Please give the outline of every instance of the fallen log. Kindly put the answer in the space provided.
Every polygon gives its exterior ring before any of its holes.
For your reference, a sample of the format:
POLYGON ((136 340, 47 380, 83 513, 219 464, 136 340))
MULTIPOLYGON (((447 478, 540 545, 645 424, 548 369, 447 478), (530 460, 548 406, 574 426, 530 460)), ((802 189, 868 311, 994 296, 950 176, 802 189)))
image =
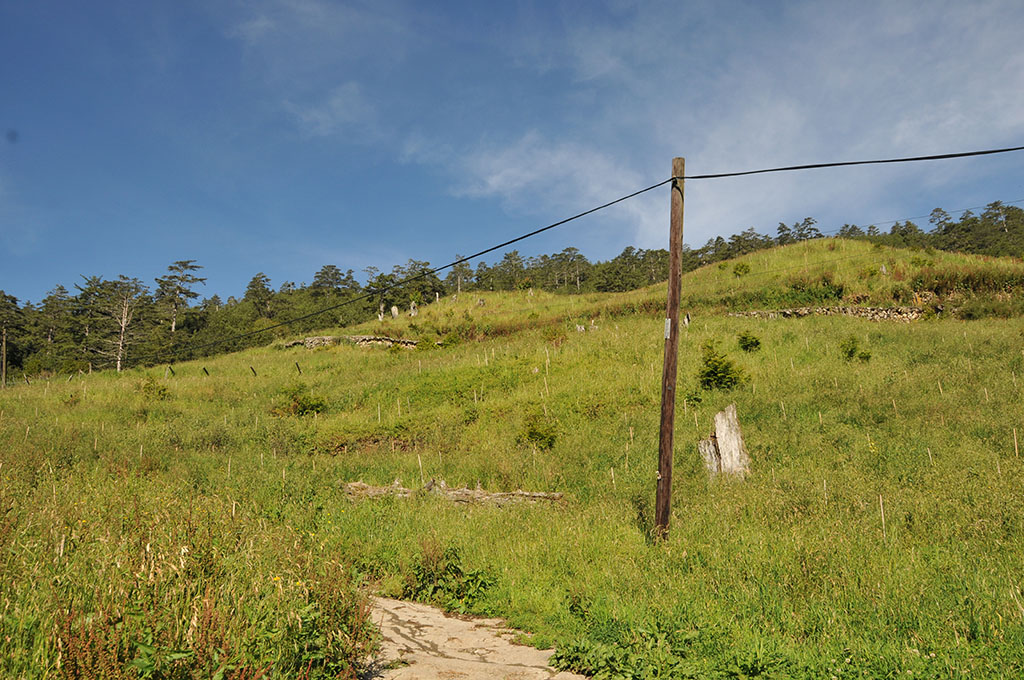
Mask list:
MULTIPOLYGON (((518 490, 511 492, 488 492, 478 485, 475 489, 449 487, 444 480, 432 480, 423 487, 422 492, 442 497, 453 502, 467 504, 473 503, 480 504, 490 503, 499 506, 524 502, 556 502, 563 499, 563 494, 555 492, 538 492, 518 490)), ((414 491, 401 485, 398 479, 389 486, 372 486, 360 481, 346 483, 344 487, 346 494, 352 498, 377 498, 385 496, 404 498, 412 496, 414 491)))

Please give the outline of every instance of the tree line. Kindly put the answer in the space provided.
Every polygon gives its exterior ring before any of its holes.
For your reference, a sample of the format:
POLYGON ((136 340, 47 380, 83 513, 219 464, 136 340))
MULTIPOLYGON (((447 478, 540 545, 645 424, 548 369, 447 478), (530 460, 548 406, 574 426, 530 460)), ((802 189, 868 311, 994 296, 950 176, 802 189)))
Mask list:
POLYGON ((457 264, 441 279, 427 261, 410 260, 385 272, 373 267, 365 268, 365 284, 360 284, 352 270, 343 271, 335 265, 323 265, 307 285, 284 282, 275 287, 263 271, 252 277, 242 298, 200 297, 206 280, 196 260, 178 260, 150 285, 140 279, 121 275, 114 279, 84 275, 71 291, 59 284, 38 303, 22 302, 0 290, 0 360, 2 385, 19 376, 66 374, 104 368, 117 369, 160 361, 192 359, 266 343, 268 339, 335 326, 345 326, 365 321, 395 305, 405 308, 412 302, 426 305, 444 295, 475 291, 537 288, 565 293, 630 290, 666 279, 668 255, 666 250, 646 250, 630 247, 608 262, 591 262, 573 247, 556 254, 525 258, 513 250, 496 263, 457 264), (261 330, 278 326, 266 334, 261 330))
MULTIPOLYGON (((201 267, 195 260, 176 260, 151 286, 136 278, 83 276, 72 292, 59 285, 38 303, 22 303, 0 290, 0 384, 7 384, 14 375, 60 374, 154 363, 172 356, 182 361, 266 343, 271 338, 363 322, 395 305, 428 304, 441 296, 485 290, 522 290, 534 288, 565 294, 627 291, 666 280, 668 269, 668 251, 628 247, 612 260, 591 262, 576 247, 555 254, 524 257, 516 250, 509 251, 498 262, 460 263, 450 268, 443 279, 431 272, 430 262, 411 260, 386 272, 373 267, 364 269, 366 284, 359 283, 352 270, 342 271, 335 265, 324 265, 307 285, 284 282, 275 288, 262 271, 251 278, 242 297, 223 300, 216 294, 200 299, 201 267), (265 334, 261 329, 283 324, 265 334)), ((928 231, 909 221, 894 223, 889 230, 846 224, 838 232, 837 237, 863 239, 897 247, 931 248, 997 256, 1024 254, 1024 210, 995 201, 977 215, 967 210, 956 220, 940 208, 932 212, 928 231)), ((683 246, 683 271, 772 247, 824 237, 811 217, 790 225, 779 223, 774 236, 759 234, 753 227, 727 238, 716 237, 697 249, 683 246)))

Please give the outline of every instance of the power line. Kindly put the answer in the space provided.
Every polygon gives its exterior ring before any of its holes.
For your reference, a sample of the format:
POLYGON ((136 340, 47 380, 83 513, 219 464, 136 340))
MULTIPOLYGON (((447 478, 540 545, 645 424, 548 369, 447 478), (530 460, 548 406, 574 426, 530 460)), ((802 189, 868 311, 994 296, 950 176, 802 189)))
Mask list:
POLYGON ((340 303, 258 329, 237 334, 191 347, 185 347, 167 352, 158 352, 136 358, 136 361, 144 361, 169 355, 174 358, 187 348, 196 351, 261 334, 268 331, 301 321, 365 300, 381 295, 393 289, 424 278, 537 235, 612 206, 672 182, 674 177, 662 181, 582 212, 467 256, 458 259, 445 265, 424 271, 402 280, 379 288, 369 290, 365 293, 340 303))
POLYGON ((885 164, 941 160, 1006 153, 1024 150, 1024 146, 934 155, 886 159, 832 162, 790 166, 753 170, 686 176, 677 179, 691 180, 713 179, 782 172, 837 167, 878 164, 885 164))
MULTIPOLYGON (((772 168, 757 170, 678 177, 672 177, 590 209, 472 254, 455 260, 445 265, 424 271, 418 274, 380 288, 374 289, 346 301, 264 327, 191 347, 193 351, 200 350, 237 340, 255 336, 296 322, 301 321, 380 295, 400 286, 413 282, 550 230, 635 197, 680 179, 712 179, 779 172, 847 166, 938 160, 987 155, 1024 150, 1024 146, 1006 148, 936 155, 890 159, 834 162, 772 168)), ((140 361, 155 359, 171 354, 172 358, 180 354, 186 347, 166 353, 159 352, 139 357, 140 361)))

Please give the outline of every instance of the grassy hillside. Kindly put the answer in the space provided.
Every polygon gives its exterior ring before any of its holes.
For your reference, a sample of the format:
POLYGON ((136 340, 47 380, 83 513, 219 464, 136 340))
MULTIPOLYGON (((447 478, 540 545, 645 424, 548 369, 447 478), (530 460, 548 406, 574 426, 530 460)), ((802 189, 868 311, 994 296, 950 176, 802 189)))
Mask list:
POLYGON ((246 677, 272 668, 283 677, 343 677, 373 643, 358 586, 400 596, 432 599, 453 609, 506 616, 541 645, 556 644, 560 664, 605 677, 1013 677, 1024 673, 1024 469, 1013 436, 1023 440, 1024 334, 1019 318, 964 321, 962 309, 1012 315, 1024 267, 1016 262, 874 248, 864 243, 829 240, 767 251, 693 272, 684 280, 684 302, 693 320, 681 343, 672 528, 667 542, 651 542, 663 325, 662 286, 620 295, 472 294, 426 307, 419 316, 345 330, 419 337, 421 350, 369 349, 345 345, 314 351, 277 345, 176 367, 173 378, 160 368, 55 380, 0 392, 0 676, 13 677, 246 677), (556 506, 458 506, 423 492, 406 499, 349 500, 343 482, 392 483, 417 489, 433 477, 455 485, 565 492, 567 500, 556 506), (906 290, 943 313, 910 325, 841 317, 762 320, 727 317, 724 311, 798 305, 907 303, 906 290), (717 410, 736 402, 754 469, 746 481, 708 480, 696 448, 717 410), (741 370, 745 380, 731 391, 701 389, 696 378, 708 341, 741 370), (740 332, 760 339, 758 352, 739 350, 740 332))

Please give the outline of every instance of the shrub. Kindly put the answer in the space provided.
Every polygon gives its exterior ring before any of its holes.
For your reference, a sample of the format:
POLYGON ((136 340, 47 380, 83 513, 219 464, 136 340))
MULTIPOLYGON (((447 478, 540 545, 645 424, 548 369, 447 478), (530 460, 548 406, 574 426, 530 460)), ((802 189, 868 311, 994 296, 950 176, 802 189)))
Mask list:
POLYGON ((148 399, 157 400, 162 400, 167 399, 170 395, 168 388, 164 385, 159 383, 153 376, 148 376, 136 383, 136 390, 148 399))
POLYGON ((860 349, 858 339, 854 336, 850 336, 840 343, 840 352, 842 357, 847 361, 851 361, 855 358, 865 362, 871 359, 871 354, 869 351, 860 349))
POLYGON ((271 411, 274 415, 286 415, 303 416, 315 413, 320 413, 327 410, 327 401, 324 397, 311 394, 309 386, 296 380, 281 391, 282 400, 273 407, 271 411))
POLYGON ((761 342, 759 338, 750 333, 742 332, 738 334, 738 344, 741 349, 746 352, 754 352, 759 350, 761 346, 761 342))
POLYGON ((702 364, 697 376, 701 387, 707 390, 716 389, 731 389, 742 383, 744 379, 743 371, 717 349, 716 344, 711 341, 706 341, 702 346, 702 364))
POLYGON ((549 326, 543 330, 542 336, 544 340, 550 343, 556 348, 562 345, 567 339, 567 335, 563 327, 549 326))
POLYGON ((737 277, 741 277, 746 274, 750 272, 750 265, 744 262, 741 262, 736 264, 733 268, 733 274, 737 277))
POLYGON ((523 430, 517 437, 518 443, 528 443, 534 445, 540 449, 552 449, 557 439, 557 433, 555 425, 542 416, 534 414, 526 419, 523 430))
POLYGON ((403 597, 440 605, 448 610, 465 614, 494 583, 494 579, 481 570, 465 570, 461 564, 461 555, 457 547, 450 546, 442 550, 440 545, 436 539, 426 539, 421 544, 421 551, 418 561, 411 567, 411 573, 407 574, 402 593, 403 597))

